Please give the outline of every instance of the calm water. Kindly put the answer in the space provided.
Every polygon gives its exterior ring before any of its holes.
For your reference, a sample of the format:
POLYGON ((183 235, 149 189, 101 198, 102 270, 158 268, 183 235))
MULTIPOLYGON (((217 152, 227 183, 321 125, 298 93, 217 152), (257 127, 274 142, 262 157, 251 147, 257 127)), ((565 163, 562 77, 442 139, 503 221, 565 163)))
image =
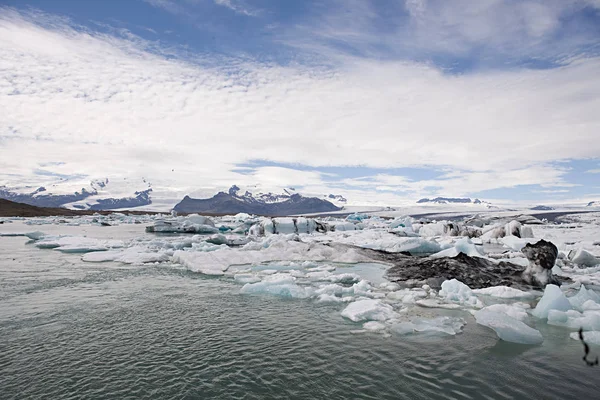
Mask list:
MULTIPOLYGON (((341 306, 317 304, 311 300, 295 300, 239 294, 240 286, 225 278, 207 278, 167 264, 138 267, 110 263, 94 264, 81 262, 78 255, 38 249, 25 243, 24 237, 0 237, 0 399, 71 399, 82 398, 105 399, 283 398, 462 399, 547 399, 594 398, 600 393, 600 369, 583 366, 581 344, 568 338, 568 332, 555 327, 538 326, 546 340, 542 346, 521 346, 498 342, 492 330, 476 325, 468 313, 452 311, 445 314, 463 316, 468 322, 463 333, 453 337, 404 337, 354 332, 361 327, 340 317, 341 306)), ((139 236, 143 226, 109 227, 24 227, 25 230, 57 231, 118 238, 139 236)))

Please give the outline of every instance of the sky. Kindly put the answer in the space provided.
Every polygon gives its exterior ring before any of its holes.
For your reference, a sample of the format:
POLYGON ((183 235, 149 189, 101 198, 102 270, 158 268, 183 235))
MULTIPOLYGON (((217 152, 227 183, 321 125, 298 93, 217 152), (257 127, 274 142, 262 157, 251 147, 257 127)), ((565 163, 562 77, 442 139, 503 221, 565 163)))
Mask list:
POLYGON ((289 186, 308 194, 342 194, 354 203, 395 205, 427 196, 477 197, 489 201, 546 204, 600 200, 600 0, 304 0, 126 0, 87 1, 67 0, 0 0, 0 184, 12 188, 28 186, 82 187, 94 179, 134 182, 151 181, 157 196, 207 195, 235 184, 273 192, 289 186))

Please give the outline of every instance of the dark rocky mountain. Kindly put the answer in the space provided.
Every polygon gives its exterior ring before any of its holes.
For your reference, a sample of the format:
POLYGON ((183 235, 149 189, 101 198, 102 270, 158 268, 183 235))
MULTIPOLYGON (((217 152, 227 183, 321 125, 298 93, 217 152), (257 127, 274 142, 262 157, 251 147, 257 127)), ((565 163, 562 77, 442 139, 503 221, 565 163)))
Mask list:
POLYGON ((70 216, 81 215, 81 211, 69 210, 62 208, 46 208, 38 207, 27 204, 15 202, 0 198, 0 217, 30 217, 53 216, 70 216))
POLYGON ((336 201, 342 203, 346 203, 347 201, 348 200, 341 195, 328 194, 327 198, 333 201, 336 201))
POLYGON ((452 203, 459 204, 457 203, 464 204, 469 204, 467 203, 476 204, 480 204, 483 202, 478 199, 464 198, 451 198, 441 197, 437 197, 433 199, 423 198, 417 201, 418 204, 426 203, 447 204, 452 203))
POLYGON ((592 201, 587 204, 588 207, 595 207, 600 206, 600 201, 592 201))
POLYGON ((322 199, 311 197, 305 197, 299 194, 290 194, 266 196, 262 195, 255 197, 248 191, 242 195, 238 195, 239 189, 236 185, 231 187, 228 192, 220 192, 208 199, 194 199, 187 196, 173 208, 176 212, 187 213, 228 214, 244 213, 271 216, 279 216, 337 211, 341 209, 330 202, 322 199))
POLYGON ((530 210, 539 211, 550 211, 555 209, 555 208, 548 206, 543 205, 540 205, 530 208, 530 210))
POLYGON ((0 189, 0 198, 19 203, 40 207, 60 207, 66 204, 86 199, 91 196, 98 193, 95 191, 89 191, 84 188, 81 189, 81 192, 77 191, 71 194, 58 195, 48 194, 39 194, 47 191, 43 186, 30 193, 15 193, 5 186, 1 186, 0 189))

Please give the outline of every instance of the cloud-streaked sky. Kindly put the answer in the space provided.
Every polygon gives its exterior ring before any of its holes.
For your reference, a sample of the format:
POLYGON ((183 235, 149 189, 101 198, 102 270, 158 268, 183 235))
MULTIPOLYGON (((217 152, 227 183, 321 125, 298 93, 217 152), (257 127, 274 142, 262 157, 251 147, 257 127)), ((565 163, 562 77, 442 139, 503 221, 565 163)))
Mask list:
POLYGON ((233 185, 257 185, 268 191, 290 186, 314 194, 341 193, 355 201, 395 204, 403 200, 440 195, 532 202, 586 201, 600 198, 600 0, 382 0, 279 1, 269 0, 140 0, 122 1, 0 1, 0 186, 47 185, 62 178, 77 187, 96 178, 150 179, 157 190, 179 195, 210 192, 233 185))

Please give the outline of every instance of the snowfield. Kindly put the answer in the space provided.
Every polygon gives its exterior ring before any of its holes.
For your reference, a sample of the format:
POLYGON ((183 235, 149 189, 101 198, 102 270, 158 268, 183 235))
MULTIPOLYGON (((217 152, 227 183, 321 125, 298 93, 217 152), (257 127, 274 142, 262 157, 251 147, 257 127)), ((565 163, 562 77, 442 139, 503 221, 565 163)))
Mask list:
POLYGON ((35 251, 55 251, 80 254, 83 263, 118 262, 132 267, 153 264, 186 269, 195 273, 229 281, 239 286, 239 294, 246 296, 274 296, 329 305, 338 309, 341 323, 357 324, 356 332, 398 337, 409 335, 458 335, 467 324, 479 324, 488 328, 501 340, 520 344, 537 345, 545 341, 542 333, 552 329, 558 334, 577 339, 576 331, 582 328, 589 344, 598 344, 600 328, 600 211, 586 213, 563 215, 550 222, 529 216, 503 213, 488 213, 448 219, 416 218, 400 215, 385 218, 379 213, 353 214, 345 218, 311 218, 303 217, 269 218, 243 214, 219 217, 155 215, 135 216, 120 214, 75 217, 21 218, 5 218, 0 221, 0 236, 22 236, 35 251), (558 251, 555 263, 546 271, 562 283, 528 287, 513 285, 470 287, 451 276, 442 277, 439 287, 420 280, 390 281, 385 273, 393 264, 394 257, 417 257, 437 260, 455 257, 462 253, 493 265, 509 262, 525 270, 531 266, 524 248, 542 239, 553 243, 558 251), (132 238, 118 237, 118 227, 125 227, 130 231, 140 232, 132 238), (83 233, 89 227, 99 227, 104 234, 95 236, 83 233))

